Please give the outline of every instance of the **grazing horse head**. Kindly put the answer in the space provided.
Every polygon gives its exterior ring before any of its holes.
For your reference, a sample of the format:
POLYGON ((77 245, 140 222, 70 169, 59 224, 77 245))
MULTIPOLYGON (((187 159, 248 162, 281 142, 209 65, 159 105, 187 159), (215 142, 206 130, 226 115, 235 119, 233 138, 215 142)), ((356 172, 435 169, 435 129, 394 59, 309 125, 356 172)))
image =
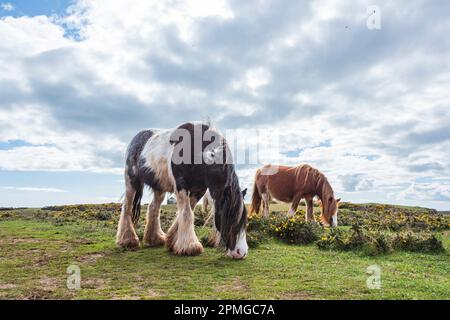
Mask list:
POLYGON ((338 222, 337 219, 338 210, 339 206, 340 198, 336 199, 331 191, 331 193, 326 192, 322 197, 320 204, 322 211, 320 218, 322 224, 326 226, 337 227, 338 222))
POLYGON ((241 191, 239 184, 239 180, 236 173, 230 149, 225 139, 220 137, 216 140, 220 142, 213 151, 216 162, 208 165, 208 186, 215 205, 215 225, 220 235, 220 242, 226 249, 229 256, 236 259, 244 259, 248 252, 248 247, 246 239, 247 211, 244 200, 247 190, 241 191))
POLYGON ((210 185, 211 194, 215 201, 215 225, 220 234, 221 243, 226 249, 229 256, 235 259, 244 259, 248 252, 248 247, 246 239, 247 214, 247 210, 244 202, 244 198, 247 190, 241 191, 236 173, 233 165, 228 164, 224 166, 222 170, 226 171, 228 181, 224 187, 210 185))

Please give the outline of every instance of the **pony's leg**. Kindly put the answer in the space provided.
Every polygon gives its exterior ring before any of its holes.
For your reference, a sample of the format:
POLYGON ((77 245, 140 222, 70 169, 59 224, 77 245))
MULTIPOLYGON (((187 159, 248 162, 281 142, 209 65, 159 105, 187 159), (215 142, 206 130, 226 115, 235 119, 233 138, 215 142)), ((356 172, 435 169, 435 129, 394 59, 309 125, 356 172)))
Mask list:
POLYGON ((297 196, 295 197, 294 197, 290 210, 288 212, 288 216, 292 217, 295 216, 296 211, 300 202, 302 198, 301 196, 297 196))
POLYGON ((136 194, 136 190, 132 187, 128 176, 125 177, 126 183, 126 187, 125 198, 123 203, 116 237, 116 241, 117 245, 123 248, 127 248, 132 249, 139 247, 139 239, 137 235, 132 221, 132 217, 133 201, 136 194))
POLYGON ((216 228, 214 223, 212 232, 207 241, 207 244, 205 244, 209 247, 219 247, 221 239, 220 233, 216 228))
POLYGON ((194 226, 194 215, 191 206, 191 201, 186 191, 183 190, 177 193, 177 216, 176 220, 168 232, 167 235, 166 245, 171 251, 178 255, 198 255, 203 252, 203 248, 195 233, 194 226))
POLYGON ((193 211, 194 211, 196 206, 199 201, 199 200, 196 196, 192 196, 192 194, 189 199, 190 199, 190 206, 193 211))
POLYGON ((203 203, 202 208, 205 213, 208 213, 209 211, 209 204, 208 197, 205 195, 203 198, 203 203))
POLYGON ((166 237, 165 233, 162 231, 160 223, 160 207, 165 197, 165 193, 158 191, 154 191, 154 196, 152 202, 148 205, 147 214, 147 222, 146 227, 144 233, 144 245, 148 247, 155 247, 159 246, 164 245, 166 237))
POLYGON ((211 224, 215 227, 215 206, 213 205, 211 205, 211 209, 207 211, 206 211, 208 215, 206 220, 204 224, 204 226, 207 226, 211 224))
POLYGON ((205 227, 206 226, 210 224, 212 225, 212 232, 208 240, 207 245, 210 247, 219 247, 221 238, 220 233, 217 229, 216 227, 215 220, 215 207, 211 205, 211 211, 207 220, 205 223, 205 227))
POLYGON ((313 198, 307 198, 306 201, 306 208, 307 206, 306 214, 306 218, 305 216, 306 221, 316 221, 313 211, 314 206, 313 205, 313 198))
POLYGON ((263 211, 263 216, 267 218, 269 215, 269 213, 270 197, 269 193, 265 192, 266 193, 262 193, 263 211))

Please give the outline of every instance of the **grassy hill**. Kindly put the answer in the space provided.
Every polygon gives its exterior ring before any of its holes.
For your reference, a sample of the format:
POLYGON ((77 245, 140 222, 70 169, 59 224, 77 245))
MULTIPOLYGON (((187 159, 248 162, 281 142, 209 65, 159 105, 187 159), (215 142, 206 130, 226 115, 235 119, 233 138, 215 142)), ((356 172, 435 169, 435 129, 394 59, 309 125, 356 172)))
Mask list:
MULTIPOLYGON (((116 204, 51 207, 40 209, 4 209, 0 211, 0 299, 448 299, 450 284, 450 218, 428 209, 373 204, 359 205, 344 203, 340 210, 338 231, 312 227, 301 220, 305 208, 300 208, 297 219, 287 221, 279 212, 288 210, 285 205, 273 204, 271 220, 251 219, 249 236, 252 246, 248 258, 243 261, 229 260, 220 250, 209 248, 199 257, 176 257, 163 248, 126 251, 116 248, 114 241, 120 205, 116 204), (81 268, 81 290, 67 290, 67 267, 75 264, 81 268), (381 269, 381 290, 367 289, 367 267, 377 264, 381 269), (307 244, 288 244, 286 239, 297 239, 309 228, 313 228, 315 237, 307 244), (390 249, 383 253, 364 250, 367 244, 378 246, 381 239, 391 239, 390 249), (417 247, 415 242, 408 246, 401 243, 406 240, 429 244, 429 236, 436 238, 432 246, 417 247), (276 231, 285 226, 288 233, 276 231)), ((205 216, 197 207, 196 229, 200 239, 210 234, 210 227, 203 227, 205 216)), ((175 206, 164 206, 162 210, 162 228, 168 228, 175 215, 175 206)), ((138 231, 142 238, 144 223, 142 219, 138 231)))

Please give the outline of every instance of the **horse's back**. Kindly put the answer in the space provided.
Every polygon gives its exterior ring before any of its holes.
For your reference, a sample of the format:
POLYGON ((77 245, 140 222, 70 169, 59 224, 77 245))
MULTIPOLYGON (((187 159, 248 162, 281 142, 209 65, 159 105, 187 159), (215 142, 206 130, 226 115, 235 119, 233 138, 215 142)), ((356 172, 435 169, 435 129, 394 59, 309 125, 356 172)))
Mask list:
POLYGON ((141 131, 133 137, 128 146, 125 157, 125 169, 126 181, 128 181, 135 190, 137 190, 142 187, 142 180, 140 176, 139 169, 140 164, 139 164, 142 152, 145 146, 148 141, 154 134, 153 130, 147 129, 141 131))
POLYGON ((279 201, 288 202, 292 201, 294 193, 294 185, 295 177, 292 167, 284 166, 278 166, 268 165, 261 170, 267 174, 261 177, 265 177, 266 185, 272 197, 279 201))
POLYGON ((150 129, 145 129, 136 134, 128 145, 126 157, 126 165, 129 167, 136 166, 138 162, 142 152, 146 144, 150 138, 154 135, 154 131, 150 129))
POLYGON ((317 170, 306 164, 302 164, 296 167, 284 166, 278 166, 268 165, 262 168, 262 172, 266 172, 265 184, 273 198, 280 201, 287 202, 291 202, 295 196, 299 194, 303 196, 312 196, 315 192, 315 180, 316 176, 315 173, 317 170))

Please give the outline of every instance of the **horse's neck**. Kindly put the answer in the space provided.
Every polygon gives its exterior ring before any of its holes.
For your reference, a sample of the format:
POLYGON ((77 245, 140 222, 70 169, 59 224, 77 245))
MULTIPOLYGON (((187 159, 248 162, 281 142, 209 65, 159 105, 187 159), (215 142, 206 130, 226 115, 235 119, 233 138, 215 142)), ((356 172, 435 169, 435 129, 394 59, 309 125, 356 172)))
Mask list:
POLYGON ((322 202, 322 205, 326 205, 328 202, 328 201, 327 197, 334 194, 330 184, 329 183, 325 177, 323 177, 323 182, 317 191, 317 194, 322 202))
POLYGON ((223 195, 224 188, 216 185, 211 185, 207 187, 209 188, 211 197, 216 203, 221 200, 221 199, 223 195))
MULTIPOLYGON (((208 179, 207 186, 210 192, 211 198, 215 201, 213 202, 218 203, 222 198, 224 193, 225 185, 222 183, 217 183, 217 181, 223 181, 224 177, 223 176, 219 176, 222 172, 220 173, 216 172, 212 174, 210 172, 208 179)), ((225 180, 226 182, 226 177, 225 180)))

